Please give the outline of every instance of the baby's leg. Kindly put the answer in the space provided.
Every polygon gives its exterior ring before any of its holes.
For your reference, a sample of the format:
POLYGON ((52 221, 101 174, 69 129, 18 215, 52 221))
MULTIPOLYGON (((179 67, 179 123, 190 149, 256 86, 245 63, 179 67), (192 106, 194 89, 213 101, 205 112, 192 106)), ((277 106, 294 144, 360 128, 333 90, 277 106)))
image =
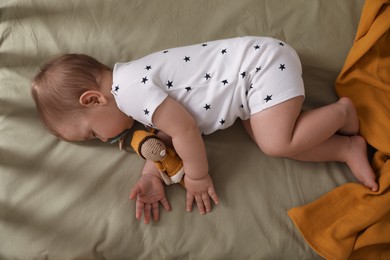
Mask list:
POLYGON ((296 154, 307 150, 322 143, 336 133, 336 132, 350 124, 349 114, 344 103, 339 102, 313 110, 307 112, 301 113, 303 97, 296 97, 250 116, 250 124, 256 141, 262 150, 269 155, 289 157, 296 154))
MULTIPOLYGON (((303 97, 297 97, 255 114, 250 119, 250 133, 263 151, 268 155, 280 157, 286 157, 306 161, 337 161, 346 162, 350 167, 356 177, 372 189, 378 188, 374 180, 373 182, 374 175, 369 165, 367 158, 362 161, 362 155, 366 148, 361 145, 357 146, 357 138, 346 137, 335 135, 338 131, 344 134, 357 134, 358 124, 356 113, 350 101, 344 98, 333 104, 300 114, 303 97), (353 153, 357 158, 347 155, 353 153), (361 151, 357 157, 357 150, 361 151), (356 165, 360 164, 360 168, 356 165)), ((246 127, 248 130, 248 122, 246 127)))
POLYGON ((345 162, 350 168, 356 178, 362 183, 374 191, 378 191, 378 186, 375 180, 375 175, 368 161, 366 143, 363 137, 358 135, 352 136, 334 135, 320 145, 313 147, 303 152, 290 157, 292 159, 303 161, 317 162, 334 161, 345 162))

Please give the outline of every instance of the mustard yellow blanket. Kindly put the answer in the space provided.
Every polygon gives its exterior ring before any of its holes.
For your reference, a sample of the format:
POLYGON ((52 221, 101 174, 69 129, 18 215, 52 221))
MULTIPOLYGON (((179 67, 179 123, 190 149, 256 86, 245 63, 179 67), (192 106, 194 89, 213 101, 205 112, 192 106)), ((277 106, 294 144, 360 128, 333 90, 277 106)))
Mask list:
POLYGON ((336 91, 341 96, 348 96, 353 100, 359 115, 361 134, 366 138, 367 142, 377 150, 372 163, 377 176, 380 187, 379 192, 373 192, 359 184, 346 184, 333 190, 314 202, 305 206, 289 210, 288 214, 313 249, 324 258, 329 259, 390 259, 390 33, 390 0, 366 0, 355 40, 336 83, 336 91))

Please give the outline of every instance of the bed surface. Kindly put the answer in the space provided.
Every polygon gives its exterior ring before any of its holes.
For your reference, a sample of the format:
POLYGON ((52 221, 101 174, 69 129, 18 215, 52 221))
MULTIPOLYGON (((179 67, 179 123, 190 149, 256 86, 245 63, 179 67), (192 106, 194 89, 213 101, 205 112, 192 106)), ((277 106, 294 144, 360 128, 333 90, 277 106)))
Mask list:
POLYGON ((363 5, 363 0, 298 0, 184 1, 89 0, 85 1, 33 0, 8 0, 0 2, 0 259, 321 259, 305 242, 287 215, 287 209, 309 203, 341 184, 355 181, 346 165, 339 163, 306 163, 265 156, 249 138, 239 123, 229 129, 204 137, 211 174, 221 203, 209 214, 202 216, 195 210, 191 213, 185 212, 185 191, 179 186, 167 187, 166 192, 172 207, 172 212, 161 211, 160 222, 146 225, 134 218, 135 204, 128 199, 131 188, 140 175, 144 161, 134 153, 119 151, 117 146, 95 141, 75 143, 61 141, 48 134, 38 119, 30 92, 30 82, 42 62, 53 54, 73 52, 88 54, 112 67, 115 62, 132 60, 162 49, 245 35, 269 36, 281 39, 295 48, 301 59, 306 90, 305 110, 337 101, 334 83, 353 41, 363 5))

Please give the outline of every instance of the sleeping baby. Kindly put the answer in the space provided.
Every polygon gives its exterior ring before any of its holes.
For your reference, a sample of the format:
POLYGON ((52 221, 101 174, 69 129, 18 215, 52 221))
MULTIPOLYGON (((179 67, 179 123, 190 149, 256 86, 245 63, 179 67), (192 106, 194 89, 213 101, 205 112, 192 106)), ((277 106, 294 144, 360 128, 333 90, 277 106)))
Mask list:
MULTIPOLYGON (((208 170, 208 162, 202 136, 229 127, 239 118, 249 135, 266 155, 312 162, 337 161, 346 163, 359 181, 375 192, 378 188, 374 174, 367 159, 365 139, 358 135, 359 123, 353 104, 348 98, 341 98, 338 102, 309 111, 301 112, 304 96, 304 88, 301 65, 297 52, 283 41, 266 37, 238 37, 160 51, 130 62, 118 63, 111 69, 93 58, 82 54, 67 54, 54 57, 44 64, 32 82, 32 92, 40 117, 50 132, 66 141, 79 141, 97 138, 105 142, 131 128, 135 121, 159 130, 160 137, 172 145, 183 162, 185 172, 184 179, 186 190, 186 210, 191 212, 194 201, 201 215, 211 211, 212 202, 218 205, 218 197, 208 170)), ((153 162, 146 161, 141 177, 131 190, 131 198, 136 200, 136 218, 140 219, 143 213, 146 224, 153 218, 156 222, 159 217, 159 202, 169 211, 170 206, 165 194, 161 177, 153 162)))

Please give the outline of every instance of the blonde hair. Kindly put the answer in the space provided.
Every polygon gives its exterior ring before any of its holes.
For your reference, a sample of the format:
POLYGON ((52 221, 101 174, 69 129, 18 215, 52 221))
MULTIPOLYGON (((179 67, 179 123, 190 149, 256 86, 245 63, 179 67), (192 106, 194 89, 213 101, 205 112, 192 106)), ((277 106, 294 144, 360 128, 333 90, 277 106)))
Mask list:
POLYGON ((65 54, 54 57, 43 64, 32 82, 32 95, 36 104, 38 113, 44 124, 47 129, 56 136, 60 136, 56 127, 60 123, 69 122, 77 113, 81 111, 83 107, 79 103, 79 98, 85 91, 92 90, 100 90, 101 73, 111 69, 90 56, 79 54, 65 54))

